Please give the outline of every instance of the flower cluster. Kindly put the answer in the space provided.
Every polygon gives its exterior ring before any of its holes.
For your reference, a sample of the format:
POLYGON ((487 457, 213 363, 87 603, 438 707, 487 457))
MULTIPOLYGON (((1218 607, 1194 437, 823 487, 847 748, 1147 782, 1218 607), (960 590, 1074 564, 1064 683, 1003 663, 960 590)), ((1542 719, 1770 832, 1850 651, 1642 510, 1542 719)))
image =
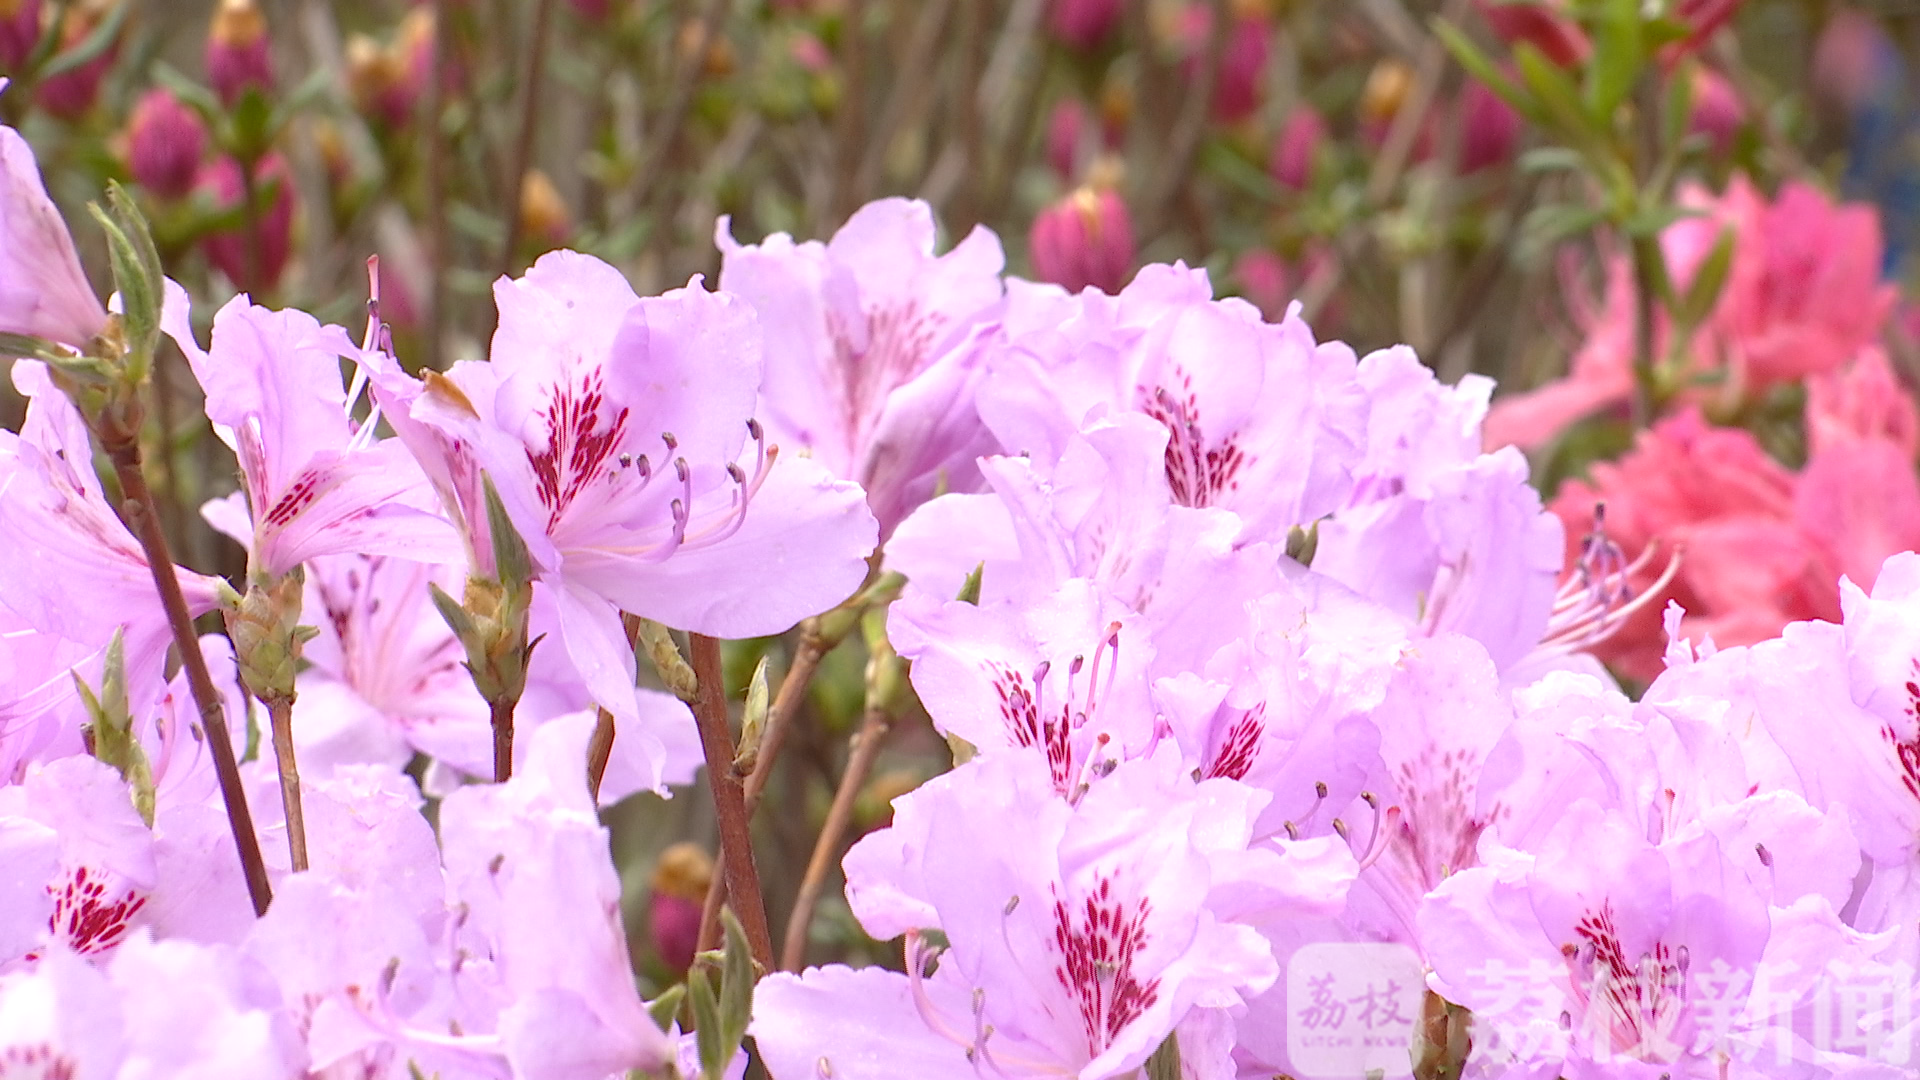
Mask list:
MULTIPOLYGON (((1679 286, 1728 264, 1726 293, 1690 324, 1641 327, 1672 342, 1670 413, 1625 460, 1543 504, 1519 447, 1488 448, 1491 380, 1443 381, 1404 345, 1365 353, 1315 336, 1295 303, 1271 318, 1182 263, 1127 270, 1110 204, 1091 192, 1044 232, 1080 292, 1006 276, 999 238, 979 227, 941 254, 931 207, 899 198, 865 205, 828 241, 740 240, 718 220, 719 278, 644 297, 608 262, 560 250, 497 282, 489 356, 438 369, 405 365, 382 318, 377 268, 363 333, 233 297, 202 334, 124 199, 101 212, 120 298, 100 304, 19 135, 0 128, 0 341, 28 410, 0 458, 0 1077, 738 1077, 742 1037, 776 1079, 988 1076, 1875 1077, 1911 1070, 1920 992, 1920 554, 1885 555, 1920 531, 1916 412, 1870 339, 1889 302, 1845 249, 1776 227, 1827 205, 1795 189, 1770 206, 1742 186, 1665 236, 1679 286), (844 852, 846 904, 870 940, 899 942, 900 966, 805 965, 810 901, 799 904, 783 967, 747 987, 771 956, 746 825, 786 718, 756 676, 735 757, 718 644, 800 626, 814 663, 860 626, 868 652, 864 737, 921 705, 954 765, 892 800, 890 816, 844 852), (700 950, 699 856, 677 857, 655 899, 688 987, 646 1003, 633 976, 602 805, 688 783, 704 762, 720 826, 731 929, 717 993, 700 950), (143 473, 143 400, 163 334, 182 355, 241 483, 200 513, 246 552, 236 581, 174 567, 143 473), (1811 375, 1808 466, 1796 476, 1706 418, 1709 369, 1735 398, 1811 375), (1592 650, 1631 636, 1674 579, 1697 618, 1670 604, 1640 701, 1627 698, 1592 650), (1729 260, 1720 227, 1768 242, 1729 260), (196 638, 192 619, 217 613, 228 633, 196 638), (1790 551, 1761 573, 1741 548, 1790 551)), ((1221 119, 1241 116, 1266 47, 1247 18, 1192 28, 1221 119)), ((1572 380, 1578 413, 1609 408, 1636 391, 1635 357, 1603 326, 1572 380)), ((252 94, 272 71, 235 2, 221 86, 252 94)), ((1058 5, 1053 32, 1097 46, 1118 5, 1058 5)), ((1703 35, 1730 7, 1680 4, 1703 35)), ((1286 171, 1311 171, 1312 147, 1293 146, 1286 171)))

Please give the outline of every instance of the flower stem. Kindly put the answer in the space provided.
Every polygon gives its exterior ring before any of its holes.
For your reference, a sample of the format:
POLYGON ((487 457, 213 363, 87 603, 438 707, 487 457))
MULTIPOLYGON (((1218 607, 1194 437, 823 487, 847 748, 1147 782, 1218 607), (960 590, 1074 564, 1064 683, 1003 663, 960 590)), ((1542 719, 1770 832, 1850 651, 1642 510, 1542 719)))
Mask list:
POLYGON ((309 866, 301 790, 292 735, 292 699, 276 696, 264 702, 269 713, 272 739, 275 749, 287 829, 291 866, 295 872, 306 871, 309 866))
POLYGON ((494 781, 502 784, 511 778, 513 760, 514 714, 516 704, 515 700, 500 699, 489 702, 493 739, 494 781))
POLYGON ((1632 241, 1634 288, 1634 347, 1633 360, 1634 392, 1631 404, 1631 422, 1635 432, 1651 425, 1658 403, 1655 356, 1655 303, 1663 255, 1656 239, 1637 237, 1632 241))
POLYGON ((886 708, 871 703, 866 709, 859 729, 853 738, 850 756, 825 822, 814 847, 786 929, 781 960, 781 970, 799 971, 804 961, 813 912, 827 875, 852 816, 856 798, 872 768, 891 725, 891 717, 886 708))
MULTIPOLYGON (((590 797, 597 806, 600 791, 616 734, 613 716, 607 709, 601 708, 597 710, 596 724, 588 745, 588 783, 590 797)), ((623 613, 622 618, 630 649, 634 648, 638 640, 641 628, 641 618, 630 613, 623 613)))
POLYGON ((719 641, 696 633, 690 637, 691 664, 699 683, 693 707, 705 754, 721 840, 722 868, 731 908, 740 919, 756 961, 770 971, 773 963, 770 933, 753 855, 742 780, 733 768, 735 750, 728 722, 719 641))
POLYGON ((270 886, 233 751, 221 697, 212 680, 181 589, 160 521, 155 500, 144 479, 136 424, 129 430, 101 431, 99 435, 125 498, 123 513, 141 545, 165 609, 213 757, 216 772, 255 915, 263 915, 271 901, 270 886))
MULTIPOLYGON (((745 812, 750 823, 759 805, 779 749, 819 664, 829 648, 815 632, 815 619, 804 624, 800 646, 770 709, 754 768, 744 783, 745 812)), ((714 875, 703 904, 698 941, 701 950, 718 946, 720 932, 718 914, 725 895, 724 875, 714 875)))

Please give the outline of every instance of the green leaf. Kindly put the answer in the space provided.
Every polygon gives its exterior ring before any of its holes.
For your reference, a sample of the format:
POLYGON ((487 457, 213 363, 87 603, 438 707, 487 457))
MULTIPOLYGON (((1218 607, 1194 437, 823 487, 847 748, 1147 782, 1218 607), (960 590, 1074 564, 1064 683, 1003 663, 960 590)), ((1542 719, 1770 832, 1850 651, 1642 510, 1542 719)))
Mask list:
POLYGON ((56 343, 41 338, 11 333, 0 333, 0 357, 39 359, 55 363, 74 358, 56 343))
POLYGON ((984 569, 984 561, 981 561, 967 576, 956 598, 958 601, 978 606, 980 602, 982 584, 984 569))
POLYGON ((1461 31, 1446 20, 1437 17, 1429 22, 1436 36, 1462 67, 1518 112, 1536 123, 1544 123, 1547 117, 1539 102, 1509 78, 1461 31))
POLYGON ((648 1011, 656 1026, 665 1031, 672 1025, 687 997, 687 987, 683 984, 675 984, 662 993, 653 1001, 647 1005, 648 1011))
POLYGON ((512 590, 530 584, 533 579, 533 570, 529 549, 509 516, 490 476, 483 473, 482 477, 487 520, 495 567, 494 579, 512 590))
POLYGON ((1646 208, 1634 214, 1621 224, 1622 229, 1629 237, 1644 238, 1656 237, 1669 226, 1681 220, 1702 215, 1701 210, 1673 205, 1661 205, 1646 208))
POLYGON ((719 1017, 725 1056, 707 1075, 716 1078, 724 1076, 726 1067, 745 1038, 751 1019, 754 986, 757 978, 756 968, 744 930, 730 909, 723 908, 721 917, 725 933, 725 956, 719 999, 719 1017))
POLYGON ((1169 1032, 1166 1038, 1147 1060, 1145 1067, 1147 1080, 1182 1080, 1182 1065, 1176 1032, 1169 1032))
POLYGON ((211 89, 193 81, 173 67, 163 62, 155 62, 150 71, 155 82, 171 92, 185 104, 194 109, 210 126, 222 111, 222 105, 211 89))
POLYGON ((1530 261, 1561 241, 1588 231, 1600 224, 1605 218, 1605 212, 1598 208, 1577 204, 1563 203, 1538 206, 1531 211, 1522 222, 1520 248, 1523 261, 1530 261))
POLYGON ((118 240, 110 233, 110 242, 125 241, 127 270, 133 280, 122 279, 122 255, 114 252, 113 266, 122 302, 122 323, 132 367, 128 375, 136 383, 143 381, 159 338, 165 286, 164 271, 146 219, 135 202, 117 182, 109 180, 107 191, 108 208, 118 228, 118 240))
POLYGON ((1539 147, 1524 152, 1518 160, 1518 168, 1524 173, 1537 173, 1553 171, 1580 171, 1587 168, 1587 160, 1576 151, 1565 147, 1539 147))
POLYGON ((1723 228, 1712 250, 1696 269, 1693 279, 1673 309, 1674 318, 1682 329, 1689 330, 1703 323, 1715 306, 1729 275, 1736 242, 1734 229, 1723 228))
POLYGON ((229 118, 227 148, 244 168, 259 161, 270 151, 273 137, 273 109, 258 87, 249 87, 235 104, 229 118))
POLYGON ((1599 17, 1593 54, 1587 70, 1585 97, 1588 115, 1600 130, 1612 130, 1614 112, 1631 92, 1644 67, 1646 52, 1638 0, 1603 0, 1599 17))
POLYGON ((731 1059, 733 1048, 725 1044, 719 1006, 708 974, 703 970, 696 969, 689 972, 686 984, 694 1018, 697 1054, 704 1077, 722 1077, 724 1064, 731 1059))
POLYGON ((460 602, 442 589, 437 583, 429 582, 430 598, 438 611, 463 644, 467 644, 472 638, 476 629, 471 617, 460 602))
POLYGON ((1662 95, 1661 146, 1669 148, 1677 146, 1687 135, 1692 117, 1694 80, 1691 66, 1676 71, 1666 81, 1666 93, 1662 95))
POLYGON ((127 4, 115 4, 110 13, 89 35, 73 48, 62 51, 34 75, 38 81, 81 67, 103 55, 116 39, 129 10, 135 5, 127 4))
POLYGON ((1558 129, 1563 136, 1577 144, 1592 144, 1596 141, 1592 123, 1580 98, 1578 91, 1568 74, 1530 43, 1522 41, 1514 46, 1514 57, 1524 82, 1538 100, 1544 115, 1543 123, 1558 129))

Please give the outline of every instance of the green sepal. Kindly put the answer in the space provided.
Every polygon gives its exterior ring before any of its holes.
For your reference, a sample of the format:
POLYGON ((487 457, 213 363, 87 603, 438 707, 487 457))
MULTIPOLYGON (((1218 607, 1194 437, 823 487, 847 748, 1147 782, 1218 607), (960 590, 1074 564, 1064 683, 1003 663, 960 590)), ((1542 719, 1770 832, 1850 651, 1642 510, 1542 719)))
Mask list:
POLYGON ((978 606, 980 602, 984 570, 984 561, 982 561, 968 574, 956 598, 958 602, 966 603, 978 606))
POLYGON ((1164 1040, 1148 1059, 1145 1066, 1146 1080, 1182 1080, 1182 1065, 1176 1032, 1169 1032, 1164 1040))
POLYGON ((770 694, 768 680, 768 657, 761 655, 746 691, 741 732, 734 764, 735 771, 743 775, 752 772, 757 762, 758 751, 763 738, 770 709, 770 694))

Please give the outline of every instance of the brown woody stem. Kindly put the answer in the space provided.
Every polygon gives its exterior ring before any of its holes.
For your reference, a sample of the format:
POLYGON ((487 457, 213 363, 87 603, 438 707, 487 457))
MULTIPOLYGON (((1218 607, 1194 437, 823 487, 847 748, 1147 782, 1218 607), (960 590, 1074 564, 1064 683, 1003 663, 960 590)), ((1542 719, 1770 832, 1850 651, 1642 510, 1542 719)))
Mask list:
POLYGON ((123 515, 141 545, 165 609, 212 754, 219 783, 255 915, 263 915, 271 901, 270 886, 236 762, 221 697, 212 680, 182 592, 152 494, 145 481, 136 423, 129 423, 124 430, 100 433, 102 445, 113 466, 124 497, 123 515))
POLYGON ((891 725, 891 717, 884 708, 869 704, 864 714, 860 728, 854 737, 849 760, 825 822, 815 844, 785 932, 781 962, 781 970, 798 971, 804 962, 813 912, 842 838, 851 820, 857 796, 872 768, 891 725))
POLYGON ((502 784, 511 778, 513 761, 514 713, 516 702, 509 700, 490 701, 490 718, 493 736, 494 781, 502 784))
POLYGON ((773 963, 770 933, 752 850, 744 787, 733 767, 735 749, 728 721, 719 641, 696 633, 690 639, 691 662, 698 684, 693 707, 706 759, 721 841, 722 869, 732 910, 740 918, 755 960, 770 971, 773 963))

